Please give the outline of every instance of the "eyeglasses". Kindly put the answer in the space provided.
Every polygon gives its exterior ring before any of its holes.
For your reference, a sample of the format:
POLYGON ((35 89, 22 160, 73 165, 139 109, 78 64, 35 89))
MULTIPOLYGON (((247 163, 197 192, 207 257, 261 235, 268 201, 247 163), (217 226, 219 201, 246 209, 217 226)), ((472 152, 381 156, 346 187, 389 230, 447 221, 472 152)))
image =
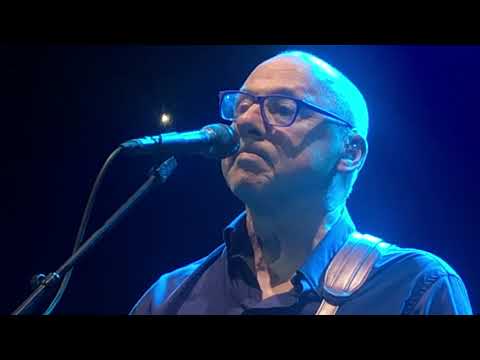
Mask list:
POLYGON ((253 104, 259 104, 262 117, 265 122, 273 126, 280 127, 287 127, 292 125, 295 121, 299 113, 302 106, 321 114, 327 117, 326 121, 334 122, 351 129, 355 128, 349 123, 336 115, 321 108, 316 105, 301 99, 285 95, 278 95, 256 96, 248 92, 233 90, 219 92, 220 115, 223 120, 234 122, 242 115, 247 112, 253 104))

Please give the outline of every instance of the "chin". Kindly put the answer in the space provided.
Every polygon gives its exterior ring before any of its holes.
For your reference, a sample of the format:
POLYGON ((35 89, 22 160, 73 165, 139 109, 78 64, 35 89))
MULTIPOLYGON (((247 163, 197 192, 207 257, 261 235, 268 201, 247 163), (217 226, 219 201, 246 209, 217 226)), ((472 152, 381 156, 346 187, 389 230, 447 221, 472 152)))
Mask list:
POLYGON ((246 203, 257 200, 265 196, 269 191, 272 185, 270 178, 264 175, 256 174, 250 174, 247 173, 243 174, 239 174, 233 178, 229 179, 228 184, 231 190, 242 202, 246 203))

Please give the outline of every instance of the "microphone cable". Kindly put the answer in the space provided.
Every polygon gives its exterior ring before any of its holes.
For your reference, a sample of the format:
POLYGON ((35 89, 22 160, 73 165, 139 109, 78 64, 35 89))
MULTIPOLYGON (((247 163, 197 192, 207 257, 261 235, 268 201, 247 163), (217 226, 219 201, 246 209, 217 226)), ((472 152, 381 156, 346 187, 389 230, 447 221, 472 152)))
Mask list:
MULTIPOLYGON (((91 191, 85 208, 83 214, 76 238, 72 254, 76 252, 84 241, 85 234, 92 210, 100 186, 104 179, 105 175, 113 162, 118 156, 123 149, 124 148, 119 147, 112 152, 105 162, 97 176, 91 191)), ((50 315, 58 304, 64 294, 72 274, 73 266, 65 275, 60 285, 54 298, 48 307, 43 313, 43 315, 50 315)))

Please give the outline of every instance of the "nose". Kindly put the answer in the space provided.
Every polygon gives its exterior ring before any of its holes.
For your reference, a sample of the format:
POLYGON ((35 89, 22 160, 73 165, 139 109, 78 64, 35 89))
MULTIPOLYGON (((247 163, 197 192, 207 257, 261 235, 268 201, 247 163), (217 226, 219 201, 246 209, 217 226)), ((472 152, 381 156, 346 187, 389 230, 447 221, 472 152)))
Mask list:
POLYGON ((263 138, 266 132, 266 125, 262 117, 260 106, 259 104, 253 104, 248 110, 237 118, 235 122, 239 135, 244 138, 251 138, 257 140, 263 138))

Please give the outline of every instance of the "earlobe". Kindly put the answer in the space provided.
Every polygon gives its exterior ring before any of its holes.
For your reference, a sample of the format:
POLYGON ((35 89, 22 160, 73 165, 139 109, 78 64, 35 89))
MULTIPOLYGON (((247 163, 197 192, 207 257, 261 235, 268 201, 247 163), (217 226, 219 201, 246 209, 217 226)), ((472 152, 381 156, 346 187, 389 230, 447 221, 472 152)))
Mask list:
POLYGON ((354 161, 345 157, 342 157, 339 161, 337 165, 337 170, 340 172, 351 172, 356 169, 356 166, 354 165, 354 161))

